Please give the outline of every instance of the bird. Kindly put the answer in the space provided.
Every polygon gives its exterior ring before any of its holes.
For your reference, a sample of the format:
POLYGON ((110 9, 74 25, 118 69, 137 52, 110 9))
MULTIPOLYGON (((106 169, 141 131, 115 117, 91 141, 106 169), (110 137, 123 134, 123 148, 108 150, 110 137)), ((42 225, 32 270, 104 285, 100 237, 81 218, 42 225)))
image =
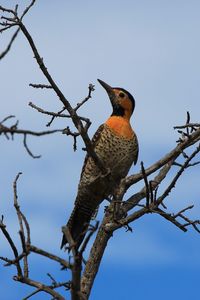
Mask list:
MULTIPOLYGON (((117 87, 112 87, 105 82, 97 78, 98 81, 105 90, 110 100, 112 107, 112 113, 108 119, 98 128, 91 141, 95 152, 106 169, 110 171, 110 176, 102 176, 102 173, 100 169, 95 163, 91 156, 86 155, 81 174, 73 210, 66 226, 74 243, 74 247, 77 252, 86 234, 90 222, 96 210, 102 201, 113 195, 122 178, 124 178, 128 173, 131 166, 137 163, 139 150, 138 141, 136 134, 132 128, 130 123, 130 119, 135 108, 135 99, 127 90, 117 87)), ((61 250, 66 244, 70 244, 64 233, 61 245, 61 250)))

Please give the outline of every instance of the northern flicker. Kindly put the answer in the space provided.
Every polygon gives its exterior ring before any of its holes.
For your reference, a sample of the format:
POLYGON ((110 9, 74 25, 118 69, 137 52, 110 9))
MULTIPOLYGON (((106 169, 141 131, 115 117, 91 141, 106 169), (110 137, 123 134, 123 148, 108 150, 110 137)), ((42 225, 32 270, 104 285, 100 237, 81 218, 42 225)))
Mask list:
MULTIPOLYGON (((71 236, 75 243, 75 249, 78 249, 83 240, 93 214, 101 202, 110 195, 112 195, 119 184, 121 179, 126 176, 132 164, 136 164, 138 156, 138 144, 137 137, 130 124, 130 119, 135 107, 135 101, 133 97, 129 92, 122 88, 113 88, 103 81, 98 79, 99 82, 106 91, 111 101, 113 112, 106 122, 99 127, 92 140, 95 152, 104 165, 110 172, 110 181, 108 177, 102 175, 101 171, 90 156, 86 155, 85 161, 81 173, 77 196, 75 202, 74 208, 68 221, 67 226, 70 232, 71 236)), ((68 242, 63 234, 63 239, 61 244, 61 248, 68 242)))

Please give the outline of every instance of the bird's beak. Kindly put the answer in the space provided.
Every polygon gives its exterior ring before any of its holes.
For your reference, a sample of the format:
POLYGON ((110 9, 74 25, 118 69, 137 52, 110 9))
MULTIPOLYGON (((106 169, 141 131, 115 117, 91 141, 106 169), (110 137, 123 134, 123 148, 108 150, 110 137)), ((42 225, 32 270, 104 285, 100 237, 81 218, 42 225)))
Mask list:
POLYGON ((112 104, 114 103, 115 94, 113 88, 109 85, 103 81, 99 79, 97 79, 98 81, 103 87, 106 91, 109 97, 112 104))

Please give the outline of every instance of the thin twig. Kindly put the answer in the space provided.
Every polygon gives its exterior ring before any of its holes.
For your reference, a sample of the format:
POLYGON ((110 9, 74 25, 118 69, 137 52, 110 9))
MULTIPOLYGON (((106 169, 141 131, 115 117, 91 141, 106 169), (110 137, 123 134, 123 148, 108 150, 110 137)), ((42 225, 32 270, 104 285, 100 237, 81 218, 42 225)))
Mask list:
POLYGON ((0 228, 3 234, 8 242, 10 246, 10 248, 11 248, 15 258, 15 264, 17 269, 18 277, 22 277, 22 271, 19 260, 18 259, 19 256, 18 251, 10 235, 7 230, 5 224, 4 226, 2 219, 0 223, 0 228))
POLYGON ((12 45, 16 38, 20 30, 20 28, 18 28, 13 35, 10 41, 4 51, 2 51, 2 53, 0 55, 0 60, 3 59, 10 50, 12 45))
MULTIPOLYGON (((29 106, 30 106, 39 112, 43 114, 49 115, 54 117, 58 117, 58 116, 62 118, 70 118, 70 115, 62 114, 58 112, 56 114, 55 112, 47 111, 39 107, 31 102, 29 102, 29 106)), ((62 113, 65 109, 66 108, 62 108, 62 113)))
POLYGON ((176 214, 173 214, 173 217, 176 218, 186 211, 191 209, 195 206, 193 205, 191 205, 183 209, 176 214))
POLYGON ((174 216, 170 214, 165 212, 159 208, 156 208, 152 211, 155 212, 163 217, 175 225, 180 229, 185 232, 188 230, 182 225, 182 224, 178 222, 174 216))
POLYGON ((190 127, 200 127, 200 123, 190 123, 188 124, 176 126, 172 127, 175 129, 182 129, 190 127))
POLYGON ((11 115, 3 119, 0 123, 0 135, 3 134, 5 135, 7 139, 9 139, 9 135, 7 134, 10 134, 12 139, 14 139, 14 135, 17 134, 21 135, 20 134, 24 136, 23 143, 24 146, 29 155, 33 158, 39 158, 42 156, 40 155, 34 155, 27 145, 27 135, 37 136, 41 136, 48 135, 60 132, 63 132, 63 129, 59 129, 46 131, 40 131, 40 132, 23 129, 18 129, 18 121, 13 125, 11 127, 7 127, 2 123, 4 122, 11 118, 15 117, 11 115))
POLYGON ((16 276, 14 276, 14 280, 17 281, 21 282, 34 287, 41 291, 42 291, 54 297, 53 299, 61 300, 65 300, 65 299, 61 294, 57 292, 50 286, 50 287, 40 282, 34 280, 30 278, 24 277, 20 278, 16 276))
POLYGON ((29 148, 27 144, 27 134, 24 134, 24 136, 23 143, 26 150, 31 157, 35 159, 37 158, 37 159, 41 157, 41 155, 34 155, 29 148))
POLYGON ((65 107, 63 108, 55 114, 53 115, 51 119, 46 125, 48 127, 50 127, 52 123, 56 117, 61 117, 61 114, 63 117, 63 115, 68 118, 69 116, 70 118, 70 116, 62 114, 66 109, 65 107))
POLYGON ((107 174, 107 170, 104 165, 95 152, 93 148, 93 146, 85 128, 84 127, 79 117, 76 112, 72 107, 69 102, 66 98, 53 79, 44 63, 44 61, 40 55, 32 38, 30 34, 24 24, 20 20, 19 25, 19 26, 21 30, 25 36, 34 54, 34 58, 35 58, 41 70, 49 83, 66 109, 69 113, 74 124, 81 136, 86 146, 87 151, 92 158, 103 174, 107 174))
POLYGON ((19 134, 25 135, 24 134, 28 135, 37 136, 41 136, 48 135, 60 132, 63 132, 63 129, 59 129, 44 131, 34 131, 23 129, 19 129, 15 127, 17 126, 13 127, 14 126, 10 127, 3 126, 1 125, 2 121, 0 124, 0 134, 2 133, 19 134))
MULTIPOLYGON (((19 172, 16 177, 13 184, 14 203, 14 205, 18 218, 18 219, 20 230, 19 232, 22 246, 23 252, 27 254, 26 256, 25 254, 23 258, 24 264, 24 276, 27 277, 28 277, 29 273, 28 265, 28 250, 26 244, 26 240, 24 228, 23 223, 23 219, 19 204, 18 203, 17 185, 17 182, 19 178, 22 173, 20 172, 19 172)), ((26 225, 27 227, 27 224, 26 225)))
MULTIPOLYGON (((8 53, 10 51, 11 47, 17 36, 20 31, 20 28, 18 28, 14 33, 10 40, 10 41, 5 49, 0 55, 0 60, 4 58, 8 53)), ((30 5, 26 7, 21 17, 21 21, 26 14, 27 14, 30 9, 34 4, 36 0, 32 0, 34 1, 31 1, 30 5)), ((17 15, 17 10, 18 6, 17 4, 15 8, 15 12, 17 15)))
POLYGON ((63 130, 63 134, 70 135, 73 137, 74 141, 73 146, 73 150, 76 151, 77 149, 77 137, 81 135, 80 134, 79 132, 72 132, 68 126, 63 130))
POLYGON ((84 104, 91 98, 92 98, 92 92, 96 89, 93 87, 96 87, 92 84, 89 84, 88 89, 89 91, 87 97, 84 99, 79 103, 77 103, 77 106, 73 109, 76 111, 84 104))
POLYGON ((30 251, 43 256, 50 259, 55 261, 59 263, 63 268, 71 269, 72 265, 66 260, 59 257, 58 256, 48 252, 33 245, 29 245, 31 246, 29 247, 30 251))
POLYGON ((42 291, 42 290, 43 289, 39 288, 37 289, 22 299, 23 300, 27 300, 31 298, 33 296, 42 291))
MULTIPOLYGON (((31 102, 29 102, 29 106, 30 106, 34 109, 43 114, 49 115, 53 117, 51 119, 46 125, 48 128, 51 125, 55 118, 59 117, 60 118, 71 118, 71 116, 66 114, 61 113, 67 109, 65 107, 61 109, 61 110, 56 113, 55 112, 47 111, 39 107, 31 102)), ((80 120, 85 122, 86 123, 85 128, 86 132, 87 131, 91 124, 91 121, 87 118, 80 116, 79 115, 80 120)))
POLYGON ((44 84, 33 84, 31 83, 28 85, 34 88, 39 88, 44 89, 42 88, 48 89, 52 89, 52 86, 44 84))
MULTIPOLYGON (((146 187, 143 187, 139 192, 129 197, 127 200, 123 202, 123 206, 122 208, 124 211, 126 213, 134 208, 140 201, 146 197, 146 187)), ((173 163, 173 161, 172 159, 169 163, 165 164, 156 176, 150 181, 152 182, 151 185, 152 190, 157 190, 160 183, 164 180, 171 168, 173 163)), ((154 200, 155 203, 156 197, 154 200)), ((147 172, 146 169, 145 172, 147 172)), ((155 197, 155 194, 154 196, 155 197)))
POLYGON ((91 226, 90 224, 89 233, 84 240, 81 247, 80 251, 79 251, 81 255, 82 256, 88 244, 88 243, 90 240, 92 236, 98 228, 99 224, 99 221, 97 221, 95 225, 96 226, 91 226))
MULTIPOLYGON (((178 156, 183 152, 183 150, 194 144, 200 140, 200 128, 198 129, 190 135, 190 138, 177 145, 176 147, 163 157, 157 161, 149 167, 145 169, 146 175, 148 176, 156 171, 172 160, 175 161, 178 156)), ((141 171, 140 173, 132 175, 127 177, 125 181, 126 186, 126 190, 132 185, 143 179, 143 175, 141 171)))
POLYGON ((171 182, 161 196, 156 200, 157 205, 161 204, 164 200, 169 194, 171 192, 172 188, 174 188, 177 181, 180 177, 184 171, 187 167, 189 163, 200 151, 200 143, 194 152, 188 157, 183 165, 176 174, 171 182))
POLYGON ((146 191, 146 205, 148 209, 149 206, 150 194, 150 190, 148 181, 144 166, 143 162, 141 162, 141 171, 143 175, 143 178, 145 183, 146 191))
POLYGON ((15 116, 14 115, 10 115, 6 117, 0 122, 0 124, 2 124, 8 120, 8 119, 15 118, 15 116))
POLYGON ((73 255, 73 257, 75 257, 77 252, 76 248, 76 244, 71 235, 69 228, 67 226, 63 226, 62 229, 63 234, 64 234, 66 239, 68 242, 69 246, 69 250, 71 250, 73 255))

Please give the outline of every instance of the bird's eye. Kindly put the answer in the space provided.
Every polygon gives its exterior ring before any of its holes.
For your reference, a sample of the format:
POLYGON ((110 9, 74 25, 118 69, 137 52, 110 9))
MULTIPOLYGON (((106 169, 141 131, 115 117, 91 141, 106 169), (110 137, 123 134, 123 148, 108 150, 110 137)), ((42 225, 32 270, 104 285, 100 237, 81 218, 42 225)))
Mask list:
POLYGON ((124 98, 125 96, 126 95, 122 92, 120 92, 119 95, 119 97, 124 98))

